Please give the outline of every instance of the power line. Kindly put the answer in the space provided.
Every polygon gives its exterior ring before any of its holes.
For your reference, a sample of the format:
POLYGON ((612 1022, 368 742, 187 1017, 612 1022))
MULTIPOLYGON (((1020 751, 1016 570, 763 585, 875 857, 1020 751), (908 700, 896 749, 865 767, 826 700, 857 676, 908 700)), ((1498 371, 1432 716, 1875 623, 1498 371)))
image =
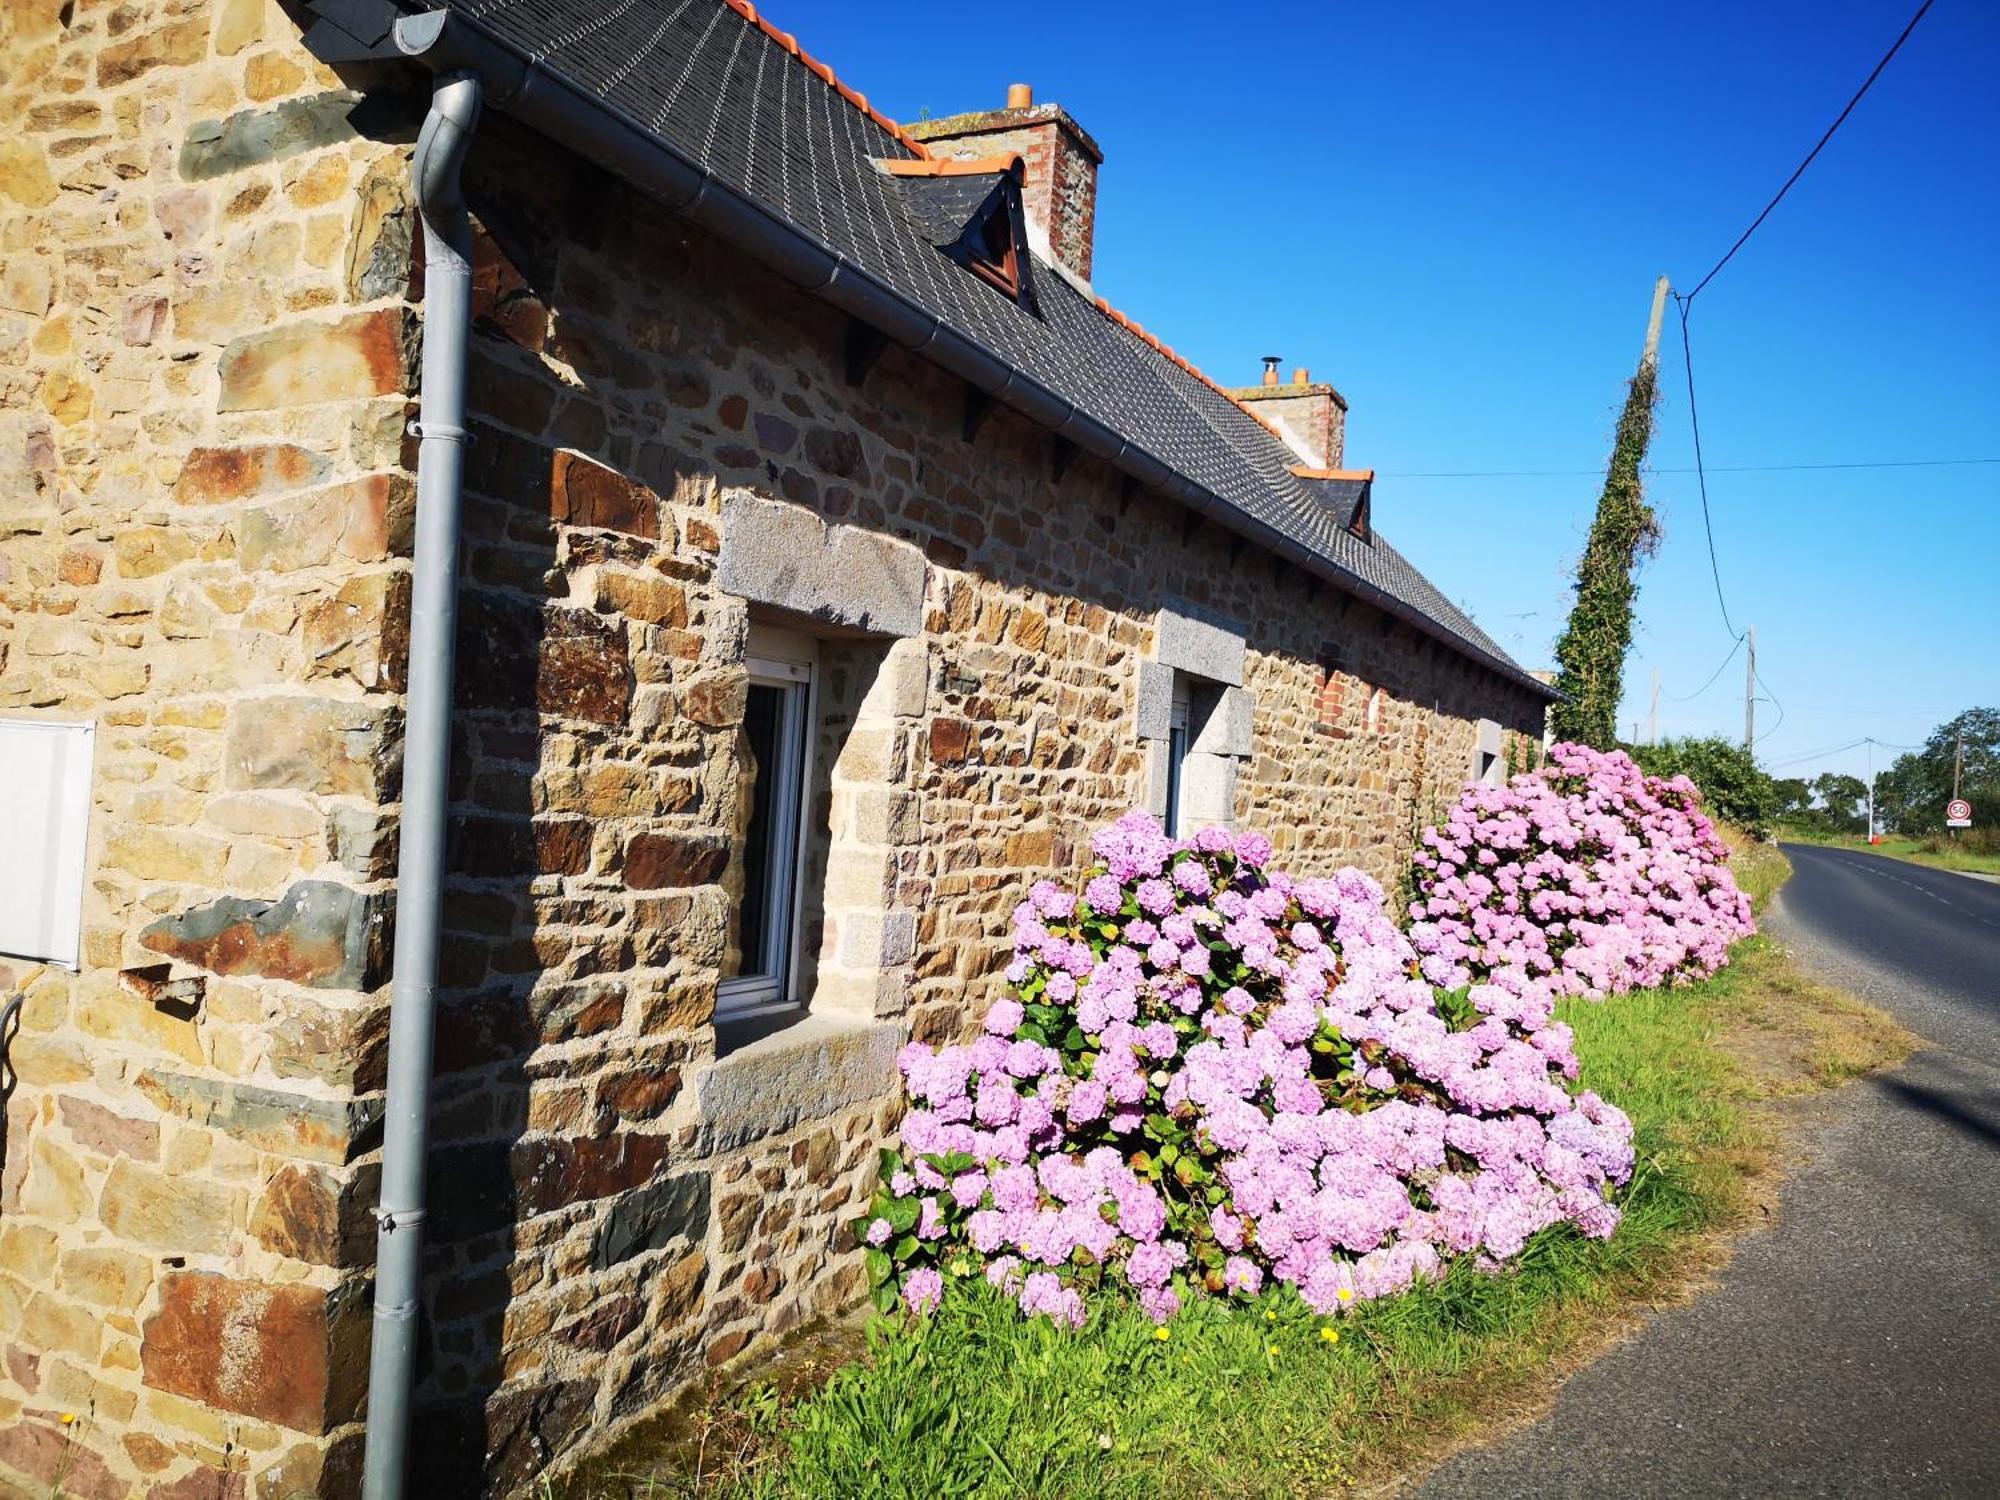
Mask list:
POLYGON ((1675 293, 1683 348, 1687 394, 1704 530, 1716 595, 1726 629, 1732 635, 1741 638, 1730 617, 1720 578, 1707 490, 1688 329, 1688 321, 1691 298, 1675 293))
MULTIPOLYGON (((1952 467, 2000 464, 2000 457, 1980 458, 1707 466, 1707 471, 1718 473, 1754 473, 1952 467)), ((1603 469, 1575 470, 1449 471, 1377 471, 1377 478, 1410 479, 1473 479, 1539 477, 1601 477, 1603 469)), ((1650 475, 1689 474, 1697 472, 1694 467, 1649 467, 1644 471, 1650 475)))
POLYGON ((1743 646, 1743 638, 1738 636, 1729 652, 1701 688, 1688 695, 1664 694, 1671 702, 1688 702, 1700 697, 1711 688, 1734 659, 1743 646))
POLYGON ((1798 181, 1866 94, 1931 7, 1933 0, 1924 0, 1894 43, 1879 61, 1858 90, 1775 195, 1723 256, 1681 301, 1683 305, 1682 319, 1685 324, 1685 304, 1691 302, 1740 250, 1798 181))
POLYGON ((1759 743, 1774 734, 1781 728, 1786 716, 1785 706, 1775 695, 1756 668, 1753 660, 1752 675, 1757 687, 1762 688, 1767 697, 1763 701, 1767 701, 1778 711, 1778 721, 1756 739, 1755 743, 1759 743))
POLYGON ((1728 611, 1716 553, 1696 400, 1688 322, 1693 300, 1738 253, 1806 171, 1875 82, 1930 8, 1934 0, 1923 0, 1915 14, 1848 103, 1768 203, 1719 260, 1686 295, 1675 292, 1683 349, 1685 374, 1696 471, 1707 547, 1717 599, 1726 629, 1732 636, 1739 636, 1728 611))

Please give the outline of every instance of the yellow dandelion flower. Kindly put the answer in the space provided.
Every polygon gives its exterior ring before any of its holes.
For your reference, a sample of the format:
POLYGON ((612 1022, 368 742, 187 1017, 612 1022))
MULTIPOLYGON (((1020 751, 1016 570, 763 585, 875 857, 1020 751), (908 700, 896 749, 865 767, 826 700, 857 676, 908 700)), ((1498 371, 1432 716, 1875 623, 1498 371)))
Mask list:
POLYGON ((1274 1344, 1267 1347, 1267 1352, 1268 1356, 1275 1357, 1279 1355, 1280 1351, 1278 1346, 1274 1344))
POLYGON ((1338 1343, 1340 1338, 1338 1331, 1330 1327, 1321 1327, 1320 1334, 1322 1339, 1330 1344, 1338 1343))
POLYGON ((74 1424, 78 1420, 77 1413, 63 1413, 60 1419, 62 1424, 66 1426, 74 1424))
POLYGON ((1171 1335, 1170 1331, 1165 1325, 1157 1326, 1154 1331, 1154 1336, 1156 1340, 1165 1341, 1170 1339, 1171 1335))

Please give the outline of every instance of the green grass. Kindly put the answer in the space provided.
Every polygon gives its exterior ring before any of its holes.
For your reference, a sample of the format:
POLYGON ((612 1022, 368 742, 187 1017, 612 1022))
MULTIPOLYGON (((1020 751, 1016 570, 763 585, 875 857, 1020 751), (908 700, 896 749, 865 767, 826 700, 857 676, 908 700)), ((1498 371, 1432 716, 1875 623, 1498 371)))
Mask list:
MULTIPOLYGON (((1278 1496, 1331 1493, 1403 1471, 1547 1395, 1556 1372, 1597 1348, 1639 1307, 1675 1293, 1747 1202, 1746 1184, 1770 1165, 1773 1138, 1761 1101, 1822 1086, 1900 1055, 1906 1041, 1886 1016, 1798 977, 1780 948, 1758 937, 1737 945, 1733 966, 1699 986, 1563 1005, 1585 1063, 1583 1081, 1626 1109, 1635 1121, 1639 1159, 1619 1232, 1604 1243, 1565 1230, 1545 1232, 1501 1275, 1459 1266, 1444 1280, 1330 1323, 1283 1290, 1248 1311, 1202 1303, 1171 1323, 1166 1339, 1132 1308, 1101 1305, 1080 1334, 1020 1319, 1010 1303, 977 1283, 957 1286, 927 1323, 872 1327, 859 1359, 836 1343, 799 1369, 700 1402, 550 1492, 569 1500, 640 1496, 1001 1497, 1278 1496)), ((1782 880, 1784 859, 1774 848, 1743 869, 1754 882, 1782 880)))
MULTIPOLYGON (((1942 834, 1913 838, 1901 835, 1884 835, 1881 842, 1871 847, 1863 834, 1830 834, 1818 830, 1782 828, 1781 837, 1801 842, 1873 853, 1941 869, 2000 875, 2000 851, 1990 836, 1950 838, 1942 834)), ((1967 834, 1981 834, 1978 829, 1967 834)))

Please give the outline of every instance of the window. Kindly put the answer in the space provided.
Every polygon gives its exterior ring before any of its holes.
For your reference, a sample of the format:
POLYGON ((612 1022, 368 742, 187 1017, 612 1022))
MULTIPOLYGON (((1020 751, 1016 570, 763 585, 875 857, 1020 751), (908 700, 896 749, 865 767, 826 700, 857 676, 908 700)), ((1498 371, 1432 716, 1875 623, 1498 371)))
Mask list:
POLYGON ((783 1010, 798 1003, 797 976, 804 803, 809 777, 817 662, 815 642, 783 632, 752 626, 747 664, 750 683, 736 749, 736 833, 724 885, 730 904, 724 963, 717 1004, 717 1020, 738 1020, 783 1010))
POLYGON ((1185 780, 1185 766, 1190 746, 1191 694, 1186 676, 1175 673, 1167 747, 1167 791, 1164 821, 1165 830, 1170 837, 1181 837, 1183 832, 1183 795, 1185 780))

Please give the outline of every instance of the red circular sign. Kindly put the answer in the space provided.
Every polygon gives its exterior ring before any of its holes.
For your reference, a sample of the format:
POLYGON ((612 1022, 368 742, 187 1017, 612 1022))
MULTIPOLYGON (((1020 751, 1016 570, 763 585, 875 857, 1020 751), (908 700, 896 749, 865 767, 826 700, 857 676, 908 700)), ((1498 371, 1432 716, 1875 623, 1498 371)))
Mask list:
POLYGON ((1947 805, 1946 812, 1947 818, 1957 820, 1970 819, 1972 812, 1969 802, 1962 799, 1951 800, 1947 805))

